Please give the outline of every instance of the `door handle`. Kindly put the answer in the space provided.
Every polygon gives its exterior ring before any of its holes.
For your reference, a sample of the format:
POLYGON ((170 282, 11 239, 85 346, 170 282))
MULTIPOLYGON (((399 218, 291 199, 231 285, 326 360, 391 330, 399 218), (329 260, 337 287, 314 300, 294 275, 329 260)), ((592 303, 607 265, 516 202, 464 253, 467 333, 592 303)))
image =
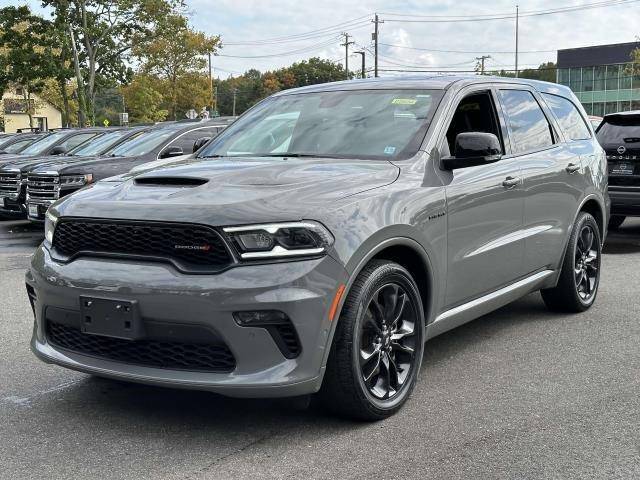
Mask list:
POLYGON ((572 174, 578 171, 581 167, 579 164, 570 163, 566 168, 566 171, 571 174, 572 174))
POLYGON ((508 189, 511 189, 515 187, 519 184, 520 184, 521 178, 517 177, 508 176, 502 183, 503 186, 508 189))

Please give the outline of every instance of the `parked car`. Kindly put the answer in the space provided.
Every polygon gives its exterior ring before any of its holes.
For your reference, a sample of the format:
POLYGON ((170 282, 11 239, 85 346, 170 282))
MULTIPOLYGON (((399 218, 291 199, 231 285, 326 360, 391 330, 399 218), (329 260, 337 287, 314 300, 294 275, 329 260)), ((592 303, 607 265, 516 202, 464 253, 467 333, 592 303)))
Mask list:
POLYGON ((106 132, 106 128, 94 128, 90 129, 70 129, 60 130, 46 134, 16 154, 0 156, 0 217, 26 217, 26 178, 21 178, 20 166, 32 163, 44 157, 62 155, 96 136, 106 132))
POLYGON ((612 204, 609 228, 616 229, 620 227, 627 216, 640 216, 640 169, 639 165, 640 157, 640 111, 630 111, 606 115, 597 131, 597 138, 606 152, 608 164, 608 189, 612 204))
POLYGON ((24 149, 39 138, 39 134, 17 134, 15 135, 3 135, 0 139, 0 155, 4 155, 20 153, 24 149))
MULTIPOLYGON (((106 133, 80 145, 65 155, 32 159, 28 162, 21 162, 19 167, 21 178, 27 179, 25 193, 27 214, 29 219, 33 221, 42 221, 44 214, 50 203, 46 197, 42 202, 40 198, 43 194, 48 197, 52 185, 46 182, 41 184, 36 177, 30 177, 30 171, 46 169, 50 165, 55 165, 59 167, 63 165, 70 165, 82 162, 104 159, 105 162, 110 160, 109 154, 112 150, 125 143, 134 139, 148 131, 151 127, 112 128, 106 133)), ((67 177, 61 179, 61 187, 65 190, 77 190, 94 179, 90 175, 79 178, 67 177)))
POLYGON ((44 215, 48 207, 58 199, 74 192, 95 181, 127 172, 133 167, 154 160, 172 158, 193 152, 195 146, 205 143, 227 125, 215 120, 165 124, 149 129, 108 151, 103 156, 52 161, 30 169, 27 177, 28 181, 27 190, 29 219, 33 221, 44 221, 44 215))
POLYGON ((576 97, 565 86, 519 79, 444 76, 418 79, 384 79, 338 82, 283 91, 256 105, 191 158, 170 166, 121 175, 94 184, 52 205, 47 214, 44 242, 36 251, 25 279, 35 318, 32 349, 41 360, 92 374, 141 383, 207 390, 238 397, 277 397, 316 394, 328 408, 357 418, 378 419, 391 415, 405 403, 418 380, 425 341, 539 289, 549 309, 580 313, 594 305, 600 277, 601 247, 605 238, 609 207, 605 156, 576 97), (287 116, 278 130, 264 128, 287 116))

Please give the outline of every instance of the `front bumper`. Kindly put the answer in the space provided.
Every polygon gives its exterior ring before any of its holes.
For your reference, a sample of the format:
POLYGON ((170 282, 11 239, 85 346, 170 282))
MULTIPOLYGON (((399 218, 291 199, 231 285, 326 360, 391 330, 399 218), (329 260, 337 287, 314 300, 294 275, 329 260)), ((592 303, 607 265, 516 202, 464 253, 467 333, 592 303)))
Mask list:
POLYGON ((612 187, 610 186, 608 191, 611 201, 611 215, 640 216, 640 187, 612 187))
POLYGON ((204 390, 237 397, 281 397, 301 395, 315 392, 320 388, 334 324, 328 317, 331 304, 339 285, 347 282, 347 274, 342 265, 329 256, 319 259, 273 264, 236 267, 216 275, 186 275, 165 264, 86 258, 80 258, 68 264, 53 262, 46 247, 40 247, 35 254, 25 280, 35 294, 34 306, 35 322, 31 348, 40 359, 72 369, 102 376, 155 385, 204 390), (146 321, 207 328, 225 343, 232 352, 236 362, 235 369, 229 373, 176 370, 115 361, 104 357, 91 356, 60 348, 48 342, 46 333, 47 311, 67 311, 70 316, 79 316, 79 295, 139 302, 140 317, 146 321), (299 357, 286 359, 266 328, 238 326, 232 312, 247 310, 280 310, 290 318, 296 330, 301 347, 299 357))
POLYGON ((5 197, 0 199, 0 217, 17 218, 25 218, 27 210, 26 209, 26 205, 19 199, 5 197))

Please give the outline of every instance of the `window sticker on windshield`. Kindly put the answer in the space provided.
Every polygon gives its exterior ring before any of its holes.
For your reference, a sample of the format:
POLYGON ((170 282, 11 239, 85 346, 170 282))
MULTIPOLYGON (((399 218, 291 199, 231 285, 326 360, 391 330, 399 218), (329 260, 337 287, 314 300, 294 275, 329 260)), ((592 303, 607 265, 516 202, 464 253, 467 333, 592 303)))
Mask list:
POLYGON ((418 102, 417 101, 416 99, 404 98, 395 98, 392 100, 392 104, 397 105, 414 105, 418 102))
POLYGON ((396 149, 396 147, 394 146, 386 146, 384 149, 384 153, 388 155, 392 155, 395 153, 396 149))

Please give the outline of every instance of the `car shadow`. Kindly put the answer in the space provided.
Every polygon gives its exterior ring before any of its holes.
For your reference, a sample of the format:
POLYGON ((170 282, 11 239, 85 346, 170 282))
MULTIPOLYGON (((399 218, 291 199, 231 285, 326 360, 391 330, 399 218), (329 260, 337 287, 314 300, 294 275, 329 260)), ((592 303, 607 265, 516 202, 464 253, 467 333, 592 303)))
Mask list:
POLYGON ((610 230, 606 240, 603 252, 605 254, 628 254, 640 252, 640 219, 632 218, 627 218, 620 228, 614 230, 610 230))
MULTIPOLYGON (((239 399, 226 397, 208 392, 175 389, 143 385, 95 377, 88 377, 64 392, 67 402, 93 406, 91 408, 73 409, 73 415, 87 415, 79 421, 95 419, 96 409, 100 411, 100 417, 117 418, 123 415, 136 418, 138 423, 161 418, 168 425, 192 424, 222 431, 242 432, 244 428, 251 429, 260 426, 267 429, 274 428, 280 432, 289 427, 299 427, 301 423, 313 427, 315 432, 349 429, 368 424, 336 417, 319 408, 309 408, 301 399, 239 399)), ((548 313, 538 293, 533 294, 512 304, 430 340, 426 345, 420 382, 427 381, 429 368, 445 362, 466 350, 476 348, 484 341, 488 341, 505 329, 518 328, 522 323, 534 322, 557 321, 557 315, 548 313)))

